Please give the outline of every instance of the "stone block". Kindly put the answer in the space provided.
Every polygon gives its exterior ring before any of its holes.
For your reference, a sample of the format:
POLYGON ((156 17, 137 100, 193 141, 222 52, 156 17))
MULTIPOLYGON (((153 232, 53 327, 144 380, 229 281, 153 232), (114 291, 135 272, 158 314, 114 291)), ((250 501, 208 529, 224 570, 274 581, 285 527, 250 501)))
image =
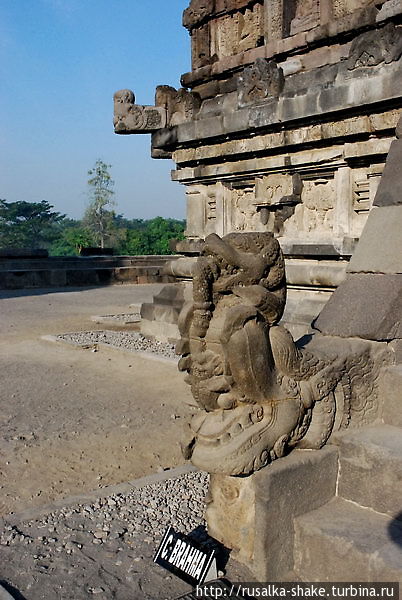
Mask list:
POLYGON ((393 358, 393 362, 397 365, 402 364, 402 341, 401 339, 397 339, 392 341, 387 345, 392 353, 393 358))
POLYGON ((388 0, 383 4, 376 17, 376 22, 380 22, 389 18, 393 17, 402 13, 402 0, 388 0))
POLYGON ((77 286, 86 285, 99 285, 99 280, 97 270, 93 269, 84 269, 78 270, 68 269, 66 273, 66 281, 67 285, 77 286))
POLYGON ((188 141, 193 140, 196 136, 195 129, 196 121, 191 121, 193 122, 184 123, 178 126, 176 136, 177 134, 177 141, 182 143, 188 141))
MULTIPOLYGON (((184 300, 184 292, 185 288, 184 284, 179 284, 175 283, 177 284, 164 286, 160 292, 154 296, 154 303, 160 305, 167 306, 171 306, 179 309, 182 307, 184 300)), ((178 261, 172 261, 172 266, 178 261)), ((187 259, 180 259, 183 260, 189 260, 187 259)))
POLYGON ((202 119, 195 122, 195 134, 197 138, 205 138, 218 136, 223 134, 223 126, 222 117, 210 117, 202 119))
MULTIPOLYGON (((162 129, 155 131, 152 135, 152 147, 156 149, 162 149, 166 146, 174 145, 177 141, 177 128, 175 127, 162 129)), ((181 131, 185 127, 189 127, 189 123, 181 126, 181 131)))
POLYGON ((55 286, 61 287, 66 285, 66 271, 63 269, 54 269, 50 271, 50 285, 55 286))
POLYGON ((123 283, 137 283, 137 267, 121 267, 113 270, 113 278, 116 282, 123 283))
POLYGON ((338 484, 338 495, 360 505, 402 520, 401 508, 402 486, 402 437, 400 428, 389 425, 379 425, 372 427, 366 427, 360 430, 351 430, 347 433, 333 436, 333 442, 339 445, 339 454, 340 474, 338 484))
POLYGON ((256 531, 256 510, 254 481, 253 477, 242 478, 232 477, 220 474, 211 474, 207 502, 206 516, 209 535, 219 540, 225 545, 230 548, 238 561, 249 565, 253 556, 256 531), (239 524, 233 528, 233 523, 239 524))
POLYGON ((141 334, 152 339, 156 339, 162 342, 171 343, 176 343, 180 338, 180 334, 177 325, 171 323, 167 323, 159 321, 150 321, 146 319, 142 319, 140 324, 140 328, 141 334))
POLYGON ((151 321, 160 321, 166 323, 172 323, 177 324, 179 312, 177 308, 155 304, 149 303, 143 303, 141 307, 141 318, 147 319, 151 321))
POLYGON ((375 273, 399 274, 402 273, 402 204, 395 206, 390 206, 374 207, 370 212, 365 226, 355 251, 348 266, 347 271, 351 273, 362 273, 366 272, 375 273))
POLYGON ((379 393, 381 401, 382 399, 383 411, 382 416, 385 423, 398 427, 402 427, 402 363, 385 369, 383 370, 380 382, 380 388, 379 393))
POLYGON ((371 125, 372 130, 377 131, 381 131, 385 129, 391 129, 396 128, 400 117, 400 111, 395 109, 396 110, 385 111, 387 112, 373 114, 368 117, 371 125))
POLYGON ((193 91, 199 94, 199 95, 202 100, 216 96, 219 92, 219 83, 216 79, 205 83, 201 85, 196 86, 193 91))
POLYGON ((397 339, 402 337, 402 275, 366 274, 360 273, 349 275, 333 294, 314 323, 314 327, 324 334, 345 337, 357 337, 377 341, 397 339))
POLYGON ((288 284, 308 286, 336 287, 342 283, 346 276, 346 261, 303 260, 297 259, 288 259, 285 261, 286 269, 286 278, 288 284))
POLYGON ((394 140, 391 144, 387 158, 386 164, 383 173, 374 201, 374 206, 379 206, 402 205, 402 192, 400 184, 402 157, 402 140, 394 140))
POLYGON ((34 287, 33 274, 31 271, 24 271, 9 271, 4 274, 4 289, 14 289, 29 288, 34 287))
POLYGON ((294 545, 293 522, 295 517, 329 501, 335 494, 338 464, 337 459, 337 449, 331 445, 319 451, 293 451, 290 455, 275 462, 249 477, 243 478, 224 476, 212 476, 206 517, 209 532, 228 547, 235 549, 234 555, 251 569, 259 581, 280 581, 292 571, 294 562, 293 549, 294 545), (233 523, 241 523, 242 528, 233 527, 233 523))
POLYGON ((402 580, 402 524, 376 512, 360 508, 342 499, 336 499, 318 509, 295 519, 295 572, 303 581, 360 582, 397 581, 402 580))
POLYGON ((295 451, 285 458, 254 474, 256 503, 256 537, 254 546, 253 573, 262 581, 280 581, 292 572, 294 567, 294 519, 298 516, 321 506, 330 500, 335 494, 337 474, 338 470, 337 449, 331 445, 319 450, 295 451))

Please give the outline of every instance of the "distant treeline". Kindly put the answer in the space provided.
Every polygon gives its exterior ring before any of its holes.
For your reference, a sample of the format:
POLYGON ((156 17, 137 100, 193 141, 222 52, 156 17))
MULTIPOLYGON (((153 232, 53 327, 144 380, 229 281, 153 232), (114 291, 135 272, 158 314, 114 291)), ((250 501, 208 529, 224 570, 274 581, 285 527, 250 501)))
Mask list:
MULTIPOLYGON (((0 199, 0 248, 46 248, 52 256, 71 256, 78 255, 82 247, 93 247, 99 245, 99 236, 87 219, 77 220, 71 219, 60 213, 52 211, 53 206, 45 201, 37 203, 21 202, 8 202, 0 199)), ((184 239, 185 221, 168 218, 157 217, 149 220, 137 219, 127 219, 121 215, 117 215, 112 211, 108 211, 106 225, 103 229, 102 238, 105 247, 112 247, 115 254, 129 255, 170 254, 169 239, 184 239)))

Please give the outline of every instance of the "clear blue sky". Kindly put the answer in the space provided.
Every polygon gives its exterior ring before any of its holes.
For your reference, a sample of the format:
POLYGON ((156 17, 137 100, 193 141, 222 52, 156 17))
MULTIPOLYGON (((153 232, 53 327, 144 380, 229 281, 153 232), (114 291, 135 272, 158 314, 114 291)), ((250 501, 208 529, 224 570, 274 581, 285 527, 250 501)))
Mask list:
POLYGON ((173 161, 150 159, 150 135, 120 136, 113 134, 113 92, 123 88, 133 89, 138 104, 154 104, 155 86, 162 84, 180 87, 180 75, 190 69, 190 38, 181 24, 183 10, 188 6, 190 0, 0 0, 0 77, 2 84, 0 99, 0 198, 10 201, 49 201, 57 210, 75 218, 80 218, 88 201, 87 172, 99 158, 112 165, 111 173, 115 183, 116 211, 130 218, 151 218, 157 216, 185 218, 184 187, 170 181, 170 171, 174 166, 173 161))

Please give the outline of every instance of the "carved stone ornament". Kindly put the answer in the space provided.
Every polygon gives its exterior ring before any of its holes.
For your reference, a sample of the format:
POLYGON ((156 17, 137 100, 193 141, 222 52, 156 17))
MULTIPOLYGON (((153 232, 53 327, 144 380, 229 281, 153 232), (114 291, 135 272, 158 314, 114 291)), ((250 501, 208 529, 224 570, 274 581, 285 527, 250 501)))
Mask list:
POLYGON ((179 369, 188 373, 186 380, 200 409, 190 423, 187 439, 183 445, 184 455, 198 467, 206 471, 234 476, 250 474, 285 454, 291 447, 318 448, 324 445, 333 431, 348 426, 350 419, 361 424, 375 418, 377 409, 375 386, 379 368, 371 355, 371 348, 359 346, 343 354, 337 350, 330 355, 300 349, 286 329, 278 324, 285 306, 286 288, 284 261, 279 244, 271 233, 233 233, 221 238, 213 233, 206 238, 203 253, 198 259, 193 274, 193 300, 184 306, 179 318, 181 338, 176 351, 183 356, 179 362, 179 369))
POLYGON ((117 91, 114 95, 114 125, 115 133, 123 134, 150 133, 166 126, 166 112, 163 108, 151 106, 144 106, 135 104, 135 98, 134 93, 130 90, 126 89, 117 91))
POLYGON ((402 54, 402 28, 396 26, 392 23, 388 23, 386 26, 379 30, 370 31, 362 34, 355 39, 352 44, 350 49, 348 61, 348 69, 352 70, 363 67, 372 67, 384 63, 390 63, 399 59, 402 54))
POLYGON ((240 107, 257 102, 261 101, 269 97, 278 97, 283 90, 284 82, 284 77, 282 68, 277 65, 275 61, 269 61, 263 58, 257 58, 255 62, 250 66, 244 69, 238 79, 238 103, 240 107))
POLYGON ((215 9, 215 0, 191 0, 190 5, 183 13, 183 26, 190 30, 209 15, 213 13, 215 9))
POLYGON ((166 126, 174 126, 192 120, 198 111, 201 105, 201 97, 196 93, 187 91, 183 87, 178 90, 170 86, 163 85, 156 88, 155 103, 157 107, 165 110, 166 116, 166 126))

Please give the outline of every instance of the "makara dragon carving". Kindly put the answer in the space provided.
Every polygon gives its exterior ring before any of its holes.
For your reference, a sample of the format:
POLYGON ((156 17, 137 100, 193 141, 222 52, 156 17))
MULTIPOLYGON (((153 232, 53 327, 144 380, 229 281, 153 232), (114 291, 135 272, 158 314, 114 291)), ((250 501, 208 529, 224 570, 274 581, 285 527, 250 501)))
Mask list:
POLYGON ((193 301, 184 306, 179 319, 181 338, 176 351, 182 355, 178 369, 188 372, 187 379, 199 410, 190 423, 188 438, 183 446, 185 456, 202 470, 229 475, 248 475, 283 455, 293 447, 319 448, 325 444, 333 432, 348 426, 350 422, 365 424, 375 418, 377 408, 375 388, 378 368, 369 346, 349 347, 346 353, 333 348, 328 352, 315 352, 299 347, 285 328, 278 324, 283 314, 286 300, 286 284, 284 259, 278 242, 271 233, 231 233, 222 238, 215 234, 207 236, 202 255, 198 258, 193 273, 193 301))

